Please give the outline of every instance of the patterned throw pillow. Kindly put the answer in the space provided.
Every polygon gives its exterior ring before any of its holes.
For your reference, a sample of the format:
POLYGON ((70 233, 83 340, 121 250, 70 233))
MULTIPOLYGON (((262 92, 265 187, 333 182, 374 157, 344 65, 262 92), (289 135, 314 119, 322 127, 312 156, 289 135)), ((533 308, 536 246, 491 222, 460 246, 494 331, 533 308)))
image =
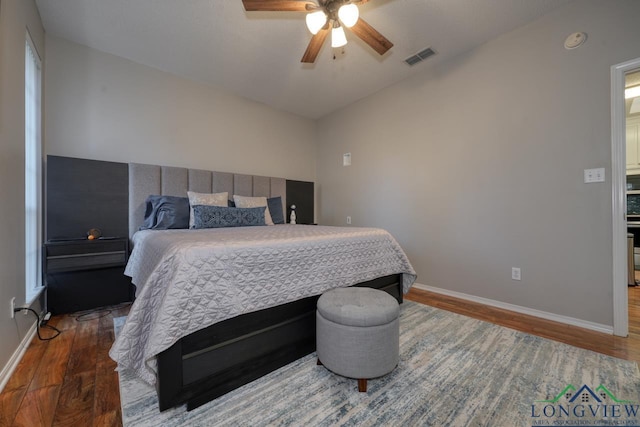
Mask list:
POLYGON ((265 212, 265 221, 266 225, 275 225, 270 214, 266 197, 251 197, 235 195, 233 196, 234 202, 236 207, 241 208, 266 207, 265 212))
POLYGON ((228 192, 214 193, 200 193, 189 191, 187 193, 189 199, 189 203, 191 207, 190 211, 189 228, 194 228, 194 214, 193 207, 197 205, 202 205, 219 206, 226 207, 228 204, 228 192))
POLYGON ((194 216, 194 229, 232 227, 249 226, 261 226, 265 225, 265 207, 247 208, 237 208, 202 205, 193 206, 194 216))

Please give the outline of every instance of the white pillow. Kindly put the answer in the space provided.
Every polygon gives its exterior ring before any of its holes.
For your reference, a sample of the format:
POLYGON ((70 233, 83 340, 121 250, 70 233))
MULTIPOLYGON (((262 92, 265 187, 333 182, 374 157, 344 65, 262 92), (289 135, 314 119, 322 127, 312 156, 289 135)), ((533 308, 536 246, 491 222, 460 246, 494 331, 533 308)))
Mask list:
POLYGON ((194 221, 194 213, 193 206, 198 205, 218 206, 223 207, 228 207, 228 192, 214 193, 200 193, 189 191, 187 193, 189 200, 190 207, 190 211, 189 228, 193 229, 195 224, 194 221))
POLYGON ((266 197, 250 197, 234 195, 233 197, 235 205, 239 208, 244 208, 265 207, 265 225, 275 225, 270 214, 268 206, 266 197))

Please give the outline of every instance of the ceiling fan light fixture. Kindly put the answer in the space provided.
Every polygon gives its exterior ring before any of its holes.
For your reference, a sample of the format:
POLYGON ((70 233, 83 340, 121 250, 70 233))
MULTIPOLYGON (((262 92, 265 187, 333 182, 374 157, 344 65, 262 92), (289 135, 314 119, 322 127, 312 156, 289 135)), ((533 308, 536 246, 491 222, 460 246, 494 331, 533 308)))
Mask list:
POLYGON ((332 48, 338 48, 346 45, 347 41, 346 36, 344 30, 341 26, 335 26, 332 30, 332 43, 331 41, 332 48))
POLYGON ((351 3, 347 4, 341 6, 338 11, 338 16, 341 22, 348 28, 350 28, 355 25, 359 18, 359 12, 358 8, 355 4, 351 3))
POLYGON ((332 42, 332 48, 341 48, 347 44, 347 40, 344 28, 349 28, 354 35, 380 55, 385 55, 394 44, 385 37, 363 19, 359 17, 358 5, 365 4, 371 0, 241 0, 246 12, 256 11, 260 12, 271 11, 294 12, 304 12, 306 16, 306 24, 309 30, 313 34, 301 59, 302 63, 310 64, 314 63, 331 30, 332 42))
POLYGON ((317 34, 322 27, 326 24, 327 20, 327 16, 324 11, 320 10, 320 11, 311 12, 306 15, 306 24, 309 30, 313 35, 317 34))

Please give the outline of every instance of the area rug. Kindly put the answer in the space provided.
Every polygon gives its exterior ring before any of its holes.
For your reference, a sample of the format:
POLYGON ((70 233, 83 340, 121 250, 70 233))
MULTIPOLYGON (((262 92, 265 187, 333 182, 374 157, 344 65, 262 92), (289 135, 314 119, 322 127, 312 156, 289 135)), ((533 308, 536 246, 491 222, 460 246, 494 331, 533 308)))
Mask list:
MULTIPOLYGON (((311 354, 190 412, 183 406, 159 413, 155 390, 126 372, 120 372, 120 385, 123 425, 140 427, 171 426, 522 426, 545 425, 640 425, 640 375, 637 364, 563 344, 406 300, 401 307, 400 363, 393 372, 381 378, 370 380, 367 393, 357 392, 357 381, 341 377, 316 364, 315 354, 311 354)), ((124 317, 115 320, 116 333, 123 323, 124 317)))

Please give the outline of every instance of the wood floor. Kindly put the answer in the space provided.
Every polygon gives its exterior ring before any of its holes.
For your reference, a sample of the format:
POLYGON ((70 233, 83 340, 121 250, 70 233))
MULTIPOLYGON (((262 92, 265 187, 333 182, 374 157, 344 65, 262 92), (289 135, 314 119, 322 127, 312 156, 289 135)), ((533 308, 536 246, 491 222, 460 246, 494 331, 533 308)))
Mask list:
POLYGON ((406 298, 411 300, 511 328, 517 330, 619 358, 640 363, 640 286, 629 288, 629 336, 624 338, 538 318, 463 300, 416 289, 412 289, 406 298))
MULTIPOLYGON (((120 306, 106 310, 97 310, 77 319, 77 315, 54 316, 49 322, 64 332, 52 341, 41 341, 35 338, 0 396, 0 426, 79 426, 122 426, 117 373, 113 371, 116 365, 108 356, 108 351, 113 341, 113 318, 127 315, 129 306, 120 306)), ((620 358, 640 362, 640 287, 629 289, 630 334, 628 338, 620 338, 487 306, 416 289, 410 290, 407 299, 465 315, 620 358)), ((42 334, 47 336, 51 333, 44 329, 42 334)))
MULTIPOLYGON (((51 341, 40 341, 36 336, 32 341, 23 358, 0 395, 0 426, 75 426, 79 427, 98 426, 122 426, 117 372, 113 371, 116 365, 107 355, 113 341, 113 318, 126 315, 129 309, 129 305, 105 310, 97 310, 79 317, 78 314, 54 316, 48 323, 63 332, 51 341)), ((53 335, 53 330, 41 329, 41 336, 46 337, 53 335)))

